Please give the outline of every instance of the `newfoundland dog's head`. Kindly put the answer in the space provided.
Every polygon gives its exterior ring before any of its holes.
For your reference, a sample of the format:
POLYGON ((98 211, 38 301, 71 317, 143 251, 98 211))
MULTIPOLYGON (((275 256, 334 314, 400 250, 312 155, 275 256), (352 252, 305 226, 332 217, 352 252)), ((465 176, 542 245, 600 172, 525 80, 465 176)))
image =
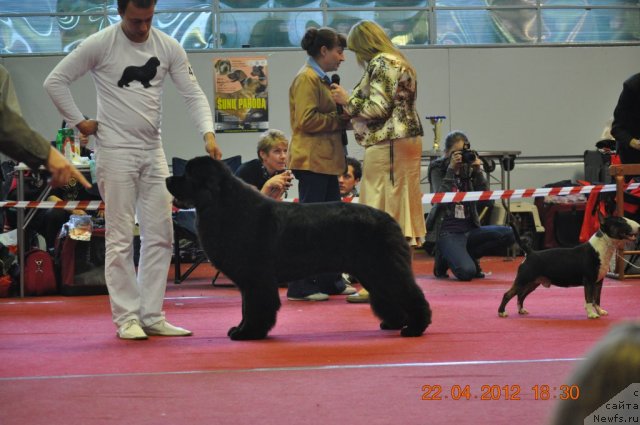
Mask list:
POLYGON ((168 190, 174 197, 174 204, 180 208, 189 208, 203 206, 215 202, 220 195, 222 188, 228 186, 229 182, 233 177, 230 171, 224 162, 215 160, 208 156, 201 156, 192 159, 187 162, 184 175, 178 176, 171 176, 166 179, 166 185, 168 190))

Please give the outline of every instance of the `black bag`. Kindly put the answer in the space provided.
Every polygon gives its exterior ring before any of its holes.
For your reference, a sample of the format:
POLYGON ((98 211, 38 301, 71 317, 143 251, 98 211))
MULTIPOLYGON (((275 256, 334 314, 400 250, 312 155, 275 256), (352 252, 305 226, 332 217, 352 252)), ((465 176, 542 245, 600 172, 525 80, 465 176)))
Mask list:
POLYGON ((544 248, 563 247, 573 247, 580 243, 579 239, 586 208, 586 202, 556 203, 545 203, 543 198, 536 198, 535 203, 538 208, 540 218, 545 230, 544 240, 543 244, 544 248))
POLYGON ((598 150, 586 150, 583 155, 584 165, 584 179, 593 184, 601 183, 602 184, 608 184, 613 182, 612 178, 609 173, 609 167, 611 164, 611 154, 603 153, 598 150))

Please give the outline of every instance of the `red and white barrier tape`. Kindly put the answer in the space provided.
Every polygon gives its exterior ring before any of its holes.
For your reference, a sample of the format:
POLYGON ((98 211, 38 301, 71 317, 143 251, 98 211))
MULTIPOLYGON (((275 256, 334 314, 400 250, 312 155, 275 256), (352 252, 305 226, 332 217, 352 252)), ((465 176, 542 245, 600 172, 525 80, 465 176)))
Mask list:
POLYGON ((101 201, 47 201, 4 201, 0 203, 0 208, 29 208, 46 209, 59 208, 72 210, 74 209, 91 210, 104 209, 104 203, 101 201))
MULTIPOLYGON (((424 194, 422 198, 423 204, 430 203, 446 203, 506 199, 518 199, 559 195, 588 194, 592 192, 612 192, 616 191, 616 184, 608 184, 606 185, 594 185, 563 187, 520 189, 485 191, 459 192, 445 192, 424 194)), ((49 209, 55 208, 93 210, 100 209, 104 209, 104 203, 101 201, 60 201, 56 202, 50 201, 4 201, 0 203, 0 208, 26 208, 49 209)), ((627 190, 635 189, 640 187, 640 183, 631 183, 624 188, 627 190)))
MULTIPOLYGON (((448 192, 424 194, 422 198, 423 204, 430 203, 443 203, 462 202, 486 200, 511 199, 515 199, 561 195, 588 194, 592 192, 612 192, 616 191, 616 184, 608 184, 606 185, 594 185, 563 187, 542 188, 520 189, 485 191, 461 192, 448 192)), ((640 183, 631 183, 624 188, 628 190, 640 187, 640 183)))

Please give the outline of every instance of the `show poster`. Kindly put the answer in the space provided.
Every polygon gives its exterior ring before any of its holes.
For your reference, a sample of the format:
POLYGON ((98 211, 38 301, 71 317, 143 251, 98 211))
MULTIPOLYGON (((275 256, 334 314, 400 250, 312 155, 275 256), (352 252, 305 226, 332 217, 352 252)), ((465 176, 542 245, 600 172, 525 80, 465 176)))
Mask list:
POLYGON ((213 58, 215 97, 214 107, 215 113, 215 128, 217 132, 261 132, 269 129, 268 118, 268 75, 267 58, 263 56, 245 57, 233 57, 213 58))

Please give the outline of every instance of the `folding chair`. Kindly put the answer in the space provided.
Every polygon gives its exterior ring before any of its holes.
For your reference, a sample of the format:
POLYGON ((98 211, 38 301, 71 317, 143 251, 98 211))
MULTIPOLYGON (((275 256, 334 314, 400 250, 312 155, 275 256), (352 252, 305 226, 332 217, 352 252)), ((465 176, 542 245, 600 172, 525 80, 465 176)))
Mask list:
MULTIPOLYGON (((616 216, 625 216, 624 206, 625 196, 624 188, 626 187, 625 180, 625 176, 636 176, 640 175, 640 164, 620 164, 609 166, 610 174, 614 179, 616 184, 616 216)), ((637 243, 635 249, 631 250, 623 250, 617 254, 616 266, 615 271, 612 277, 622 280, 629 278, 640 278, 640 273, 626 273, 625 261, 624 257, 627 255, 636 256, 640 254, 637 243)))

